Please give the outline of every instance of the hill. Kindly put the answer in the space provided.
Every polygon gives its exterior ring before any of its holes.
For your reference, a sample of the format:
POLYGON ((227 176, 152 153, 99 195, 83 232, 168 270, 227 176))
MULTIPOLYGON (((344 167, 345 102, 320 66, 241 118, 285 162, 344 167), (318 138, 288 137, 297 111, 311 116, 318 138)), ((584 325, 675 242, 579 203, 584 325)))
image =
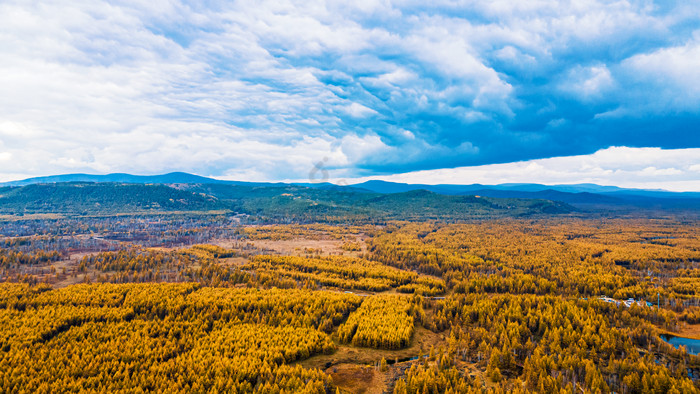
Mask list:
POLYGON ((530 184, 515 184, 483 185, 479 184, 463 185, 444 184, 440 185, 410 184, 373 180, 362 183, 350 185, 355 188, 380 193, 393 193, 417 190, 426 190, 447 195, 476 195, 501 198, 540 199, 559 201, 579 207, 596 208, 612 208, 639 207, 659 209, 700 209, 700 193, 690 192, 672 192, 660 190, 629 189, 612 186, 604 186, 591 184, 552 185, 530 184))
POLYGON ((428 219, 461 220, 474 218, 568 213, 575 210, 567 204, 543 200, 502 199, 484 197, 443 195, 427 191, 413 191, 402 193, 383 194, 357 191, 352 189, 319 189, 293 185, 277 185, 257 186, 222 184, 180 184, 174 185, 110 183, 74 183, 35 184, 24 186, 0 188, 0 214, 11 215, 45 213, 57 213, 65 215, 101 215, 105 214, 224 210, 251 215, 270 220, 288 219, 301 221, 324 220, 351 220, 428 219))
MULTIPOLYGON (((314 189, 323 196, 327 193, 334 198, 345 199, 348 194, 392 194, 423 190, 446 196, 477 196, 512 199, 529 199, 558 201, 586 210, 633 209, 640 208, 660 210, 672 209, 693 210, 700 210, 700 193, 687 192, 683 193, 658 190, 630 189, 592 184, 545 185, 524 183, 491 185, 473 184, 462 185, 446 184, 431 185, 398 183, 374 180, 352 185, 337 185, 330 183, 297 183, 293 184, 279 183, 226 181, 180 172, 158 175, 135 175, 118 173, 105 175, 71 174, 32 178, 0 184, 0 186, 23 186, 37 184, 55 184, 77 182, 145 184, 203 186, 210 189, 212 185, 227 186, 239 186, 255 188, 274 188, 286 187, 297 191, 301 188, 314 189)), ((228 189, 224 187, 216 190, 236 200, 241 200, 240 195, 252 196, 249 189, 228 189)), ((270 190, 251 189, 263 195, 269 194, 270 190)), ((298 206, 300 201, 291 202, 277 201, 289 205, 298 206)), ((323 211, 324 206, 315 208, 323 211)))
POLYGON ((195 211, 221 209, 226 206, 214 198, 162 185, 126 184, 112 183, 59 183, 55 184, 35 184, 19 187, 10 187, 0 188, 0 214, 16 214, 55 213, 70 215, 104 214, 158 211, 195 211))
POLYGON ((182 172, 174 172, 160 175, 134 175, 122 173, 116 173, 103 175, 81 174, 69 174, 30 178, 22 180, 7 182, 0 184, 0 186, 23 186, 35 184, 63 183, 80 182, 105 183, 121 183, 144 184, 179 184, 212 183, 249 184, 245 182, 223 181, 182 172))

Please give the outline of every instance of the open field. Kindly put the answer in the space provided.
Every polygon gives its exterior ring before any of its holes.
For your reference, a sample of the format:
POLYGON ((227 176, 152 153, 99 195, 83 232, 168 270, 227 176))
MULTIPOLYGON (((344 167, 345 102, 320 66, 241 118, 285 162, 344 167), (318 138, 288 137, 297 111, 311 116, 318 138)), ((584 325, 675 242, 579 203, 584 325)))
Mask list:
POLYGON ((347 251, 341 248, 346 242, 342 240, 332 239, 316 239, 297 238, 289 240, 255 240, 250 243, 261 250, 266 250, 285 255, 300 255, 312 254, 325 256, 330 255, 344 255, 357 256, 367 249, 362 241, 355 241, 361 243, 363 248, 358 251, 347 251))
POLYGON ((411 365, 420 361, 408 360, 427 354, 431 348, 446 347, 444 333, 434 333, 419 326, 409 347, 399 350, 388 350, 339 345, 335 353, 327 355, 319 354, 299 363, 305 367, 321 369, 331 376, 335 385, 343 392, 352 393, 383 393, 393 386, 393 382, 403 375, 404 371, 411 365), (378 366, 383 358, 390 363, 384 372, 378 366))
POLYGON ((660 330, 664 333, 671 335, 688 338, 700 340, 700 324, 693 324, 681 323, 674 331, 666 330, 660 330))

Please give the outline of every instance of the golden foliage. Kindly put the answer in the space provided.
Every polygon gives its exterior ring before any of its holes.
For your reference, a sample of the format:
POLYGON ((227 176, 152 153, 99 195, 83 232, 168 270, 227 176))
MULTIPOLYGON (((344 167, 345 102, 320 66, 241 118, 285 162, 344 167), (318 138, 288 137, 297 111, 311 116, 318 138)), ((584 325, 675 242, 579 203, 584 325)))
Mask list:
POLYGON ((257 256, 250 261, 252 262, 241 269, 265 273, 275 274, 283 278, 291 278, 297 281, 311 281, 320 285, 336 287, 346 289, 354 289, 372 291, 383 291, 398 287, 405 292, 412 292, 417 290, 424 294, 434 295, 444 292, 446 286, 442 280, 419 275, 413 272, 398 269, 374 262, 362 259, 338 256, 332 256, 317 258, 309 258, 293 256, 257 256))
POLYGON ((414 314, 422 312, 420 298, 414 297, 391 295, 374 295, 366 298, 361 305, 338 330, 338 336, 342 342, 351 343, 356 346, 390 349, 398 349, 408 346, 414 331, 414 314))
POLYGON ((360 302, 360 297, 349 294, 326 292, 215 288, 201 287, 195 284, 175 284, 77 285, 58 290, 39 289, 17 284, 1 284, 0 299, 4 300, 0 313, 0 392, 22 391, 46 393, 67 391, 108 392, 158 391, 163 392, 274 392, 285 391, 325 393, 332 381, 322 372, 288 364, 317 354, 333 351, 334 346, 328 335, 318 330, 325 325, 339 324, 360 302))

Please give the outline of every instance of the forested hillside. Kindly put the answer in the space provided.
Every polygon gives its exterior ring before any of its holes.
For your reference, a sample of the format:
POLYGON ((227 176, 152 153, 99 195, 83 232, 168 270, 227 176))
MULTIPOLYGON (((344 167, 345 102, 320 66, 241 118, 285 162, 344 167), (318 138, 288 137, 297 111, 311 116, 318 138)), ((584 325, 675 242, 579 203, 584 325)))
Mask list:
POLYGON ((159 212, 227 210, 231 212, 252 215, 263 220, 329 221, 422 220, 430 219, 459 220, 478 218, 548 214, 564 214, 574 210, 566 204, 544 200, 529 200, 485 198, 470 196, 447 196, 425 191, 416 191, 384 195, 366 192, 329 190, 286 185, 278 186, 249 186, 220 184, 182 185, 101 183, 55 183, 0 188, 0 214, 12 215, 23 214, 60 214, 68 216, 155 213, 159 212))
POLYGON ((113 183, 58 183, 56 184, 39 184, 20 187, 8 187, 0 189, 0 213, 11 214, 57 213, 68 215, 87 215, 158 211, 193 211, 219 209, 226 207, 213 197, 180 190, 163 185, 123 184, 113 183))

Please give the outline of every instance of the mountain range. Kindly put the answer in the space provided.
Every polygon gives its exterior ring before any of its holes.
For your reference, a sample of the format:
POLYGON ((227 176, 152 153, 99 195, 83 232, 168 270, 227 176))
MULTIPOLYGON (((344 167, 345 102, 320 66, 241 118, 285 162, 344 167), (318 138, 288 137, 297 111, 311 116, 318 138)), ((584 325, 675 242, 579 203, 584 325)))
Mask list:
POLYGON ((68 174, 29 178, 22 180, 0 183, 0 186, 24 186, 34 184, 44 184, 74 182, 111 183, 153 184, 213 184, 217 183, 224 184, 241 184, 252 185, 256 183, 248 182, 224 181, 182 172, 173 172, 171 173, 156 175, 135 175, 123 173, 116 173, 103 175, 83 174, 68 174))
POLYGON ((381 223, 387 220, 436 220, 447 221, 542 215, 555 215, 572 213, 577 210, 566 203, 537 199, 496 198, 467 195, 446 195, 424 190, 415 190, 397 193, 377 193, 362 189, 348 188, 308 187, 290 184, 243 185, 222 183, 162 183, 89 182, 74 182, 35 183, 22 186, 0 186, 0 220, 17 220, 29 215, 46 214, 65 216, 103 216, 165 213, 194 214, 208 213, 212 214, 233 213, 252 216, 256 222, 362 222, 381 223))
MULTIPOLYGON (((516 183, 494 185, 472 184, 461 185, 445 184, 432 185, 399 183, 375 180, 351 185, 337 185, 330 183, 297 183, 292 185, 320 189, 362 193, 362 192, 386 194, 401 193, 419 190, 424 190, 443 195, 474 195, 498 198, 539 199, 563 202, 581 207, 601 206, 618 207, 643 207, 700 209, 700 192, 673 192, 662 190, 632 189, 592 184, 576 184, 548 185, 524 183, 516 183)), ((120 173, 101 175, 79 174, 70 174, 30 178, 23 180, 1 183, 0 186, 23 186, 35 184, 47 184, 73 182, 150 184, 198 184, 203 185, 210 184, 266 187, 291 185, 283 183, 249 182, 220 180, 182 172, 175 172, 161 175, 135 175, 120 173)))

